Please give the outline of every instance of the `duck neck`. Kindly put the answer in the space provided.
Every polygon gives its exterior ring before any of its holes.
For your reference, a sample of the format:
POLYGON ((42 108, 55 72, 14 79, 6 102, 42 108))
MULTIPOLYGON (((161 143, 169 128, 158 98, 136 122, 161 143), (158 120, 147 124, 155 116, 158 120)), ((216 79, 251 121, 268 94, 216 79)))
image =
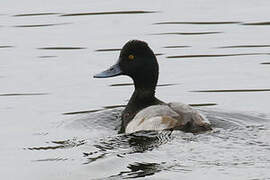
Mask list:
POLYGON ((151 76, 137 76, 137 77, 133 79, 134 83, 135 90, 132 96, 135 100, 139 100, 141 102, 150 101, 154 99, 155 97, 155 90, 158 78, 151 76))
POLYGON ((154 104, 155 100, 156 100, 155 95, 155 85, 151 86, 145 86, 145 85, 142 87, 134 82, 135 86, 135 89, 129 102, 129 103, 133 103, 139 106, 148 106, 154 104))
POLYGON ((155 98, 155 90, 153 89, 135 89, 134 93, 133 91, 132 99, 135 100, 139 101, 140 102, 150 101, 155 98))

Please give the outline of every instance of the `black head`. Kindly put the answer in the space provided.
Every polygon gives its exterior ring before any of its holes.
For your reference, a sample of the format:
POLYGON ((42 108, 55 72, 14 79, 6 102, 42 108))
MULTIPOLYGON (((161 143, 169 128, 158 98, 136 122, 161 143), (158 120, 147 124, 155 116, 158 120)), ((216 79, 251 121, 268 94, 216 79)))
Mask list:
POLYGON ((158 63, 156 58, 153 52, 149 47, 146 42, 137 40, 131 40, 126 43, 122 49, 117 63, 107 70, 100 73, 94 76, 96 78, 104 78, 116 76, 121 75, 126 75, 132 78, 134 82, 136 89, 146 89, 150 88, 154 90, 157 83, 158 77, 158 63))

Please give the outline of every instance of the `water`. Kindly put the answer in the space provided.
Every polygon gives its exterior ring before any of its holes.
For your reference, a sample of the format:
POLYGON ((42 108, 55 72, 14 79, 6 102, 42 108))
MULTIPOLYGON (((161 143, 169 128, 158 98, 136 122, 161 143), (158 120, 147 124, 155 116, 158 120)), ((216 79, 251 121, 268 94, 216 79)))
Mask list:
POLYGON ((74 1, 19 1, 10 0, 1 3, 0 22, 0 152, 1 179, 116 179, 131 178, 164 179, 217 179, 269 179, 270 155, 269 107, 270 103, 269 68, 270 58, 269 21, 269 2, 265 0, 259 1, 214 1, 210 0, 202 1, 131 1, 116 0, 110 1, 88 1, 84 0, 74 1), (146 40, 156 54, 160 65, 160 74, 157 96, 165 102, 178 101, 193 105, 205 114, 213 124, 213 131, 197 135, 179 132, 143 132, 130 135, 116 134, 120 124, 119 115, 127 102, 133 90, 131 79, 124 77, 98 80, 92 78, 93 74, 105 69, 116 61, 121 47, 130 39, 146 40))

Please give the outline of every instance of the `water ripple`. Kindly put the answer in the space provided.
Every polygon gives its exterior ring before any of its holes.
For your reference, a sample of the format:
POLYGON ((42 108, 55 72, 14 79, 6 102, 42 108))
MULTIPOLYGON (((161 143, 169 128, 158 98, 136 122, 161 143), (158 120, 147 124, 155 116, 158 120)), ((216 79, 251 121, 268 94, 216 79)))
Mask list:
POLYGON ((63 25, 72 24, 70 23, 56 23, 54 24, 34 24, 20 25, 13 26, 13 27, 22 28, 28 28, 43 27, 47 27, 54 26, 63 25))
POLYGON ((256 22, 252 23, 242 23, 242 25, 256 26, 270 25, 270 22, 256 22))
POLYGON ((207 22, 202 22, 204 21, 200 22, 176 22, 170 21, 172 22, 164 22, 154 23, 154 25, 158 25, 169 24, 186 24, 201 25, 216 25, 231 24, 238 24, 242 22, 234 21, 230 21, 210 22, 211 21, 207 22))
POLYGON ((50 93, 7 93, 5 94, 0 94, 0 96, 36 96, 43 95, 47 95, 50 93))
POLYGON ((77 147, 85 144, 87 142, 84 140, 77 140, 75 137, 74 139, 70 139, 61 141, 53 141, 49 142, 53 144, 54 145, 47 146, 31 147, 25 149, 32 150, 48 150, 63 149, 77 147))
POLYGON ((61 13, 30 13, 28 14, 17 14, 12 16, 16 17, 31 16, 40 16, 53 15, 57 15, 61 13))
POLYGON ((55 161, 65 161, 69 159, 67 158, 62 158, 56 157, 58 158, 49 158, 41 159, 33 160, 33 162, 42 162, 55 161))
POLYGON ((97 52, 102 52, 115 51, 121 51, 121 48, 111 48, 107 49, 100 49, 94 50, 97 52))
POLYGON ((203 54, 189 55, 185 55, 169 56, 165 57, 168 58, 193 58, 208 57, 221 57, 236 56, 241 56, 256 55, 269 55, 269 53, 240 53, 238 54, 203 54))
POLYGON ((141 14, 152 13, 156 13, 159 11, 110 11, 106 12, 96 12, 82 13, 78 13, 64 14, 60 16, 81 16, 96 15, 106 15, 121 14, 141 14))
POLYGON ((54 58, 58 56, 56 56, 38 56, 38 58, 54 58))
POLYGON ((41 47, 43 48, 39 48, 37 49, 44 50, 76 50, 87 49, 84 47, 41 47))
POLYGON ((270 63, 270 62, 264 62, 260 64, 266 65, 269 65, 270 63))
POLYGON ((192 46, 164 46, 166 47, 162 47, 165 48, 187 48, 192 46))
POLYGON ((197 104, 189 104, 189 105, 194 107, 201 106, 199 107, 206 106, 215 106, 219 104, 216 103, 201 103, 197 104))
POLYGON ((266 47, 270 47, 270 45, 238 45, 234 46, 222 46, 217 48, 255 48, 266 47))
POLYGON ((204 35, 217 34, 222 33, 224 32, 219 32, 213 31, 215 32, 175 32, 161 33, 154 33, 149 35, 204 35))
POLYGON ((11 46, 3 45, 5 46, 0 46, 0 50, 2 48, 11 48, 15 46, 11 46))
POLYGON ((94 110, 90 110, 78 111, 70 112, 62 113, 62 115, 69 115, 84 114, 96 112, 103 110, 104 109, 96 109, 94 110))
POLYGON ((270 89, 225 89, 221 90, 201 90, 189 91, 192 92, 222 92, 220 93, 225 92, 261 92, 270 91, 270 89))

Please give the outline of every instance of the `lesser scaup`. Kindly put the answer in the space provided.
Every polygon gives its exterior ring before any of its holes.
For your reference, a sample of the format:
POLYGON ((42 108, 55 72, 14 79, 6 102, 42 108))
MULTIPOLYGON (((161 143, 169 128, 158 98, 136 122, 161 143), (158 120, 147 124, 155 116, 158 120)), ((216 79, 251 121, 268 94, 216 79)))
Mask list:
POLYGON ((188 105, 180 103, 165 103, 155 97, 155 90, 158 79, 159 69, 157 60, 152 50, 151 50, 146 42, 137 40, 131 40, 126 43, 122 49, 118 60, 116 64, 112 66, 107 70, 95 75, 94 78, 103 78, 112 77, 120 75, 126 75, 132 78, 134 83, 135 89, 121 117, 122 121, 120 133, 131 133, 143 130, 157 130, 176 129, 188 132, 197 132, 211 130, 211 127, 209 121, 197 111, 188 105))

